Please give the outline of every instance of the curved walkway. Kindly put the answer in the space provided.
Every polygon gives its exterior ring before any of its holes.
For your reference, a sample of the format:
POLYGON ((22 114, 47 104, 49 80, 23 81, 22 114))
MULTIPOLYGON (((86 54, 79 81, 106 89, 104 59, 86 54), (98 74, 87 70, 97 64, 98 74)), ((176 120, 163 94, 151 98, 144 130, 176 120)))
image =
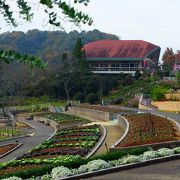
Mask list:
POLYGON ((93 180, 179 180, 180 178, 180 160, 174 160, 172 161, 171 161, 155 164, 142 167, 138 168, 131 169, 114 173, 107 174, 102 176, 99 176, 91 178, 93 180))
MULTIPOLYGON (((123 134, 123 130, 121 126, 113 123, 110 121, 101 120, 93 118, 91 118, 87 116, 77 115, 80 116, 89 120, 92 121, 91 124, 98 124, 103 125, 106 129, 107 133, 106 137, 104 141, 100 147, 95 154, 99 154, 106 153, 109 148, 116 142, 120 139, 123 134)), ((69 112, 67 112, 71 114, 73 113, 69 112)))
POLYGON ((29 120, 24 120, 24 118, 20 117, 19 117, 22 121, 26 122, 36 128, 34 130, 34 135, 29 137, 19 138, 19 139, 9 140, 2 142, 0 142, 0 145, 2 145, 10 143, 14 143, 18 140, 19 143, 23 143, 23 145, 19 148, 13 152, 4 157, 0 159, 0 162, 3 162, 14 159, 23 154, 29 151, 35 146, 39 145, 43 140, 45 140, 51 136, 55 131, 52 127, 48 126, 46 126, 43 124, 35 121, 29 120))

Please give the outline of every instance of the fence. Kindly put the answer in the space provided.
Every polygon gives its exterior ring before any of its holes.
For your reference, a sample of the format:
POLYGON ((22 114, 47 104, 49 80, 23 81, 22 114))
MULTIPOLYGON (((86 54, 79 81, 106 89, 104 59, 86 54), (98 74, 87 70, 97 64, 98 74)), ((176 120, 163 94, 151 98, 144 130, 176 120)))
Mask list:
POLYGON ((5 138, 15 137, 27 134, 27 129, 24 129, 20 128, 22 129, 15 127, 6 126, 4 127, 0 127, 0 140, 7 139, 5 138))
POLYGON ((50 104, 48 103, 46 104, 40 104, 34 105, 22 106, 10 107, 9 109, 12 111, 17 111, 18 110, 22 111, 31 110, 32 112, 36 110, 41 110, 45 108, 49 108, 50 104))

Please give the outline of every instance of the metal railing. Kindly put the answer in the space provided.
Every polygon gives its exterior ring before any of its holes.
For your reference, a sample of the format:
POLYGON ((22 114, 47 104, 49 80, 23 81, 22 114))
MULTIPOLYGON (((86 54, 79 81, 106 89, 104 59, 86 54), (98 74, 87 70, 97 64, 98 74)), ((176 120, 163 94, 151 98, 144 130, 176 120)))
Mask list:
POLYGON ((140 71, 141 69, 142 68, 134 67, 91 67, 91 71, 135 71, 139 69, 140 71))

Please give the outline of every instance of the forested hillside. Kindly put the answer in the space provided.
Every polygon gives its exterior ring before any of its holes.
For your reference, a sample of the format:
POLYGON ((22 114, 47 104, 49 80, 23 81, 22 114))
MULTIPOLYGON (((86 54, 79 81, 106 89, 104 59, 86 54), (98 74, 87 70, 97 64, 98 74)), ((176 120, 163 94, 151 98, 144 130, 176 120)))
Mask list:
POLYGON ((24 54, 32 54, 38 56, 47 61, 50 62, 53 60, 58 60, 61 56, 64 51, 72 51, 75 45, 77 38, 81 38, 82 39, 82 43, 85 44, 92 41, 104 39, 119 39, 118 36, 101 32, 99 30, 87 31, 89 32, 84 31, 80 32, 76 31, 72 31, 68 33, 63 31, 40 31, 36 29, 34 30, 30 30, 26 33, 19 31, 15 31, 10 33, 6 33, 0 34, 0 49, 2 49, 7 50, 12 49, 24 54))

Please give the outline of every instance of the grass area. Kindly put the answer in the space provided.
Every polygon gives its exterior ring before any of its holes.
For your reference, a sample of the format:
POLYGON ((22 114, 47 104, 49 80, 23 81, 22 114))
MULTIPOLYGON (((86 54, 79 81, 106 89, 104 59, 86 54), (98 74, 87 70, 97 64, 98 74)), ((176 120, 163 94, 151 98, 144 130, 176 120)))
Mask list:
POLYGON ((123 86, 119 86, 116 91, 111 91, 111 92, 107 97, 106 95, 105 100, 111 99, 111 100, 119 98, 121 98, 124 100, 122 101, 127 101, 132 98, 133 98, 136 93, 140 93, 149 94, 149 93, 151 89, 155 83, 156 82, 154 82, 149 79, 143 81, 141 80, 142 81, 137 81, 135 82, 131 85, 123 86))

